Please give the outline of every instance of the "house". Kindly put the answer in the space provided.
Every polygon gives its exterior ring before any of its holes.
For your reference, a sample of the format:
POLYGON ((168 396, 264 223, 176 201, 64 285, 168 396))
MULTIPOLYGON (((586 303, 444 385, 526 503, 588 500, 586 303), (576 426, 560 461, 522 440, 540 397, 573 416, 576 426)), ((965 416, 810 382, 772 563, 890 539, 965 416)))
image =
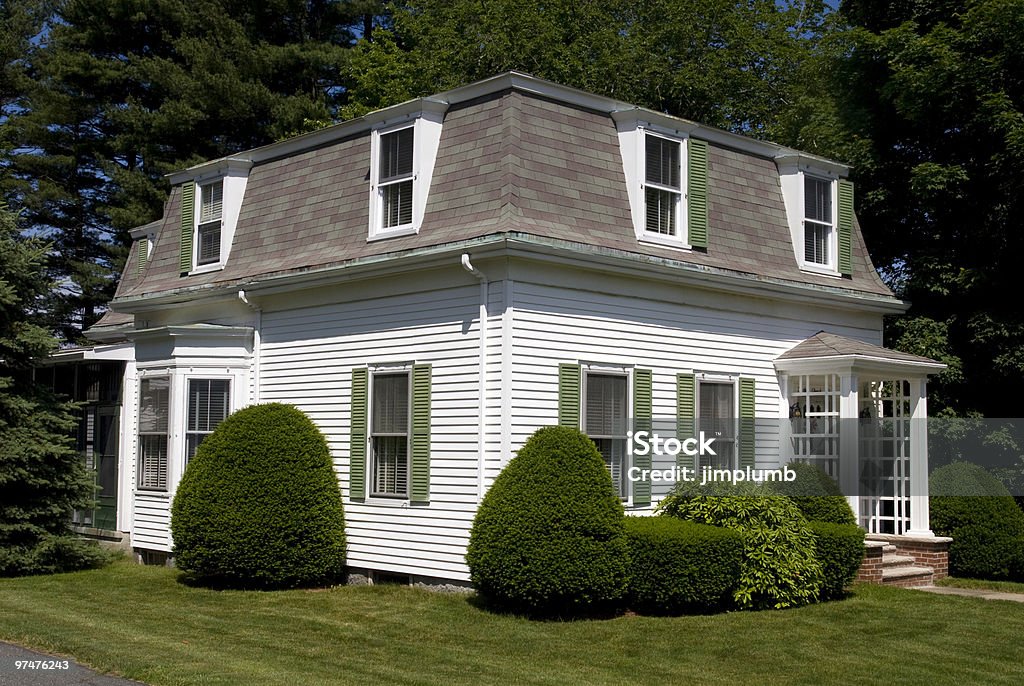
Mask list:
POLYGON ((168 515, 176 486, 198 444, 231 412, 251 403, 285 402, 305 411, 327 436, 346 507, 350 570, 357 575, 464 584, 470 578, 463 556, 475 510, 497 474, 536 428, 558 422, 581 427, 598 444, 628 511, 649 513, 671 484, 637 473, 664 466, 773 469, 794 458, 817 463, 840 481, 863 525, 872 536, 942 548, 928 528, 926 381, 942 364, 882 348, 882 316, 906 310, 875 272, 853 211, 854 189, 842 164, 520 74, 507 74, 389 108, 328 128, 174 173, 162 219, 133 230, 134 247, 109 313, 88 332, 97 347, 80 355, 116 358, 123 376, 113 414, 119 412, 116 504, 104 521, 142 556, 160 560, 173 550, 168 515), (631 422, 682 437, 705 429, 717 448, 703 455, 649 456, 629 450, 631 422))

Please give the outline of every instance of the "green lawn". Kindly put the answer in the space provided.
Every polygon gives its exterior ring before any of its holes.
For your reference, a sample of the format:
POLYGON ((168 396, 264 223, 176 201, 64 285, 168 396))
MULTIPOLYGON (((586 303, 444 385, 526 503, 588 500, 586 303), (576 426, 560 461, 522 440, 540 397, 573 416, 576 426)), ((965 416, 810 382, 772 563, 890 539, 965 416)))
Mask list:
POLYGON ((882 682, 936 684, 1019 683, 1024 675, 1024 607, 1013 603, 931 595, 915 591, 859 586, 850 600, 794 610, 664 619, 632 616, 602 621, 545 623, 489 614, 476 608, 466 597, 398 587, 349 587, 326 591, 218 592, 183 586, 174 571, 120 562, 104 570, 46 577, 0 580, 0 638, 72 656, 103 671, 118 673, 153 684, 462 684, 521 683, 528 684, 807 683, 875 684, 882 682))
POLYGON ((1019 593, 1024 594, 1024 583, 1003 581, 995 581, 948 577, 937 582, 937 585, 950 587, 972 589, 978 589, 1012 593, 1019 593))

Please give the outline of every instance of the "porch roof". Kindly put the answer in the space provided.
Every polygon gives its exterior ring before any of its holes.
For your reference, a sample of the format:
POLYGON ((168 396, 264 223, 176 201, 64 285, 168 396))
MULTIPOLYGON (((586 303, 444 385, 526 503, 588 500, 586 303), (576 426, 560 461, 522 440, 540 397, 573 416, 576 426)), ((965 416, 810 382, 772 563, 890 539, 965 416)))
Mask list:
POLYGON ((945 368, 945 364, 929 358, 893 350, 825 331, 820 331, 776 358, 774 366, 781 371, 823 371, 827 369, 835 369, 856 367, 860 370, 888 374, 919 376, 935 373, 945 368))

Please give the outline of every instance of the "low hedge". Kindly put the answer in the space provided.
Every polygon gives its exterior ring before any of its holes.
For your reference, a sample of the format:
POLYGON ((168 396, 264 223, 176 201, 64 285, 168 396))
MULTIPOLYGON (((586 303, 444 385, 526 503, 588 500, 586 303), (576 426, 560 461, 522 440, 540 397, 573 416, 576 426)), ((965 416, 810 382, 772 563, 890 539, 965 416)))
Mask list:
POLYGON ((837 483, 817 465, 793 461, 786 466, 796 474, 796 480, 788 482, 782 481, 768 482, 772 492, 789 497, 797 506, 809 521, 818 521, 839 524, 856 524, 855 515, 837 483))
POLYGON ((949 552, 949 563, 952 573, 959 577, 1000 580, 1024 580, 1024 536, 1016 535, 985 525, 970 525, 957 528, 949 552))
POLYGON ((970 578, 1005 580, 1024 580, 1024 515, 1002 482, 978 465, 964 462, 955 462, 935 470, 930 477, 930 521, 935 534, 953 537, 949 562, 951 575, 970 578))
POLYGON ((629 545, 628 602, 635 611, 650 614, 674 614, 711 611, 724 605, 739 582, 743 548, 742 537, 734 530, 688 522, 666 516, 625 517, 625 527, 629 545))
POLYGON ((864 556, 864 547, 865 531, 855 524, 840 524, 811 520, 808 524, 815 538, 815 554, 822 566, 824 580, 821 587, 820 598, 824 600, 842 597, 845 589, 855 579, 864 556))
POLYGON ((736 605, 744 609, 778 609, 803 605, 817 600, 823 580, 822 566, 815 556, 815 538, 801 512, 789 498, 775 494, 763 486, 746 482, 735 484, 720 482, 700 486, 693 482, 682 481, 662 502, 659 509, 666 514, 685 520, 733 529, 743 537, 744 551, 739 584, 732 596, 736 605))

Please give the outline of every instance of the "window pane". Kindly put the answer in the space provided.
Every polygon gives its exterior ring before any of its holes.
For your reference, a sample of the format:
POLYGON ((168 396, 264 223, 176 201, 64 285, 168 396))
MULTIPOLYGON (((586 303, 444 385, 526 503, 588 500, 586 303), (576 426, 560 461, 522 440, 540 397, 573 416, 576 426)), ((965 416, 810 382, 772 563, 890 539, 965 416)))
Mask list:
POLYGON ((408 427, 409 376, 406 372, 399 374, 378 374, 373 377, 372 429, 372 434, 407 434, 408 427))
POLYGON ((586 378, 585 423, 585 433, 591 436, 625 436, 627 419, 627 406, 626 401, 627 383, 626 376, 593 374, 588 374, 586 378))
POLYGON ((140 381, 140 401, 139 432, 166 432, 168 419, 169 388, 170 378, 151 378, 140 381))
POLYGON ((413 155, 413 128, 409 127, 398 131, 380 136, 380 158, 379 181, 384 181, 388 179, 405 175, 412 173, 413 155))
POLYGON ((198 229, 198 235, 199 251, 197 259, 197 264, 205 264, 220 261, 221 222, 218 220, 205 224, 201 224, 198 229))
POLYGON ((219 220, 222 216, 223 180, 201 186, 201 201, 200 222, 206 222, 214 220, 219 220))
POLYGON ((145 435, 139 437, 139 486, 143 488, 164 489, 167 485, 167 435, 145 435))
POLYGON ((622 498, 628 497, 627 485, 629 481, 624 477, 626 469, 626 439, 595 439, 594 442, 605 461, 606 465, 610 472, 616 492, 622 498))
POLYGON ((648 135, 645 138, 646 179, 647 183, 653 183, 674 188, 680 188, 679 174, 680 150, 680 143, 656 136, 648 135))
POLYGON ((731 437, 735 434, 733 384, 729 383, 700 383, 700 429, 711 435, 722 437, 731 437))
POLYGON ((831 198, 831 182, 805 176, 805 218, 828 224, 832 223, 831 198))
POLYGON ((664 190, 647 187, 645 191, 646 199, 646 231, 671 236, 676 236, 676 209, 679 198, 679 194, 664 190))
POLYGON ((373 477, 374 493, 392 495, 406 495, 407 491, 408 469, 407 448, 408 442, 405 436, 377 436, 373 440, 374 473, 373 477))
POLYGON ((805 250, 805 261, 817 264, 829 264, 828 247, 828 239, 830 226, 807 220, 804 224, 805 250))
POLYGON ((384 186, 381 190, 382 196, 383 228, 406 225, 412 223, 412 204, 413 180, 409 180, 384 186))
POLYGON ((187 431, 194 432, 211 432, 227 417, 230 400, 230 382, 226 379, 190 379, 189 384, 188 412, 187 417, 187 431))

